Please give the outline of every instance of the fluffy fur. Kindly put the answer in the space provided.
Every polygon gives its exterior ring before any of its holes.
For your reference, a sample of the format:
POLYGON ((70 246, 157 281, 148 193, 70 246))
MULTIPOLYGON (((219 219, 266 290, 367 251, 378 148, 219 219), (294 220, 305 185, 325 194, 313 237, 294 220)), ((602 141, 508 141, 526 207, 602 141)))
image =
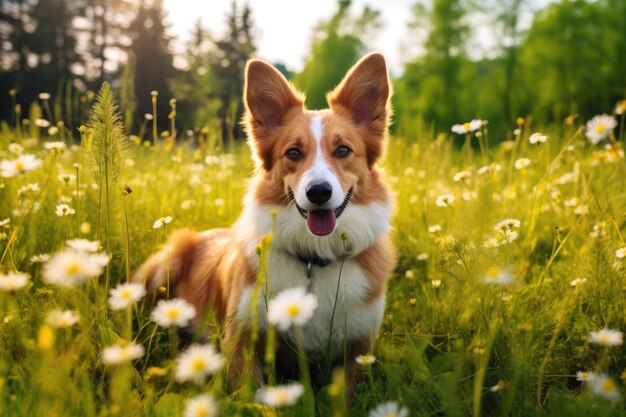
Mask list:
MULTIPOLYGON (((170 297, 183 297, 194 305, 199 312, 196 327, 208 309, 227 327, 222 349, 230 350, 229 380, 234 383, 244 368, 242 349, 248 342, 251 300, 259 269, 259 260, 255 248, 261 238, 274 230, 268 261, 267 274, 273 294, 259 293, 259 329, 262 335, 267 327, 265 300, 284 289, 302 285, 317 296, 319 305, 313 318, 304 328, 304 349, 337 357, 347 340, 349 370, 354 370, 354 356, 370 351, 382 321, 387 280, 395 265, 395 253, 389 239, 392 195, 376 165, 384 151, 390 114, 390 88, 385 61, 381 54, 374 53, 364 57, 351 69, 338 87, 327 95, 329 110, 311 111, 304 108, 304 99, 275 68, 257 59, 247 64, 244 97, 246 110, 244 121, 258 170, 250 185, 240 219, 230 229, 216 229, 198 233, 187 230, 175 232, 164 249, 151 257, 135 274, 135 281, 144 281, 150 290, 167 284, 169 263, 170 297), (331 233, 322 235, 306 222, 315 212, 337 221, 331 233), (332 191, 327 201, 314 203, 309 197, 311 186, 324 183, 332 191), (310 270, 312 278, 307 277, 308 268, 302 258, 322 258, 330 263, 324 266, 314 265, 310 270)), ((262 376, 259 361, 262 353, 258 350, 251 369, 260 383, 262 376)))

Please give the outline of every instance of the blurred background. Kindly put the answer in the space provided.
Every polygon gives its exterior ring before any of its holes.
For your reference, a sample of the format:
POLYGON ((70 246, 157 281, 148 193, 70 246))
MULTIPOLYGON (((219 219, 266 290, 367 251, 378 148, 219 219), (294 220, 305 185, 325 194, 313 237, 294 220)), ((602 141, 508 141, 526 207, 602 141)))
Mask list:
POLYGON ((51 116, 74 130, 86 117, 94 93, 105 79, 112 84, 120 101, 121 113, 129 132, 139 133, 153 111, 151 92, 157 90, 158 129, 167 131, 172 113, 171 98, 176 98, 176 135, 180 138, 206 128, 219 133, 223 142, 244 137, 238 123, 242 111, 241 96, 245 63, 251 57, 264 58, 278 67, 307 97, 308 108, 326 108, 324 96, 361 55, 375 49, 386 55, 394 83, 394 133, 408 135, 426 129, 432 132, 449 131, 451 125, 477 118, 488 120, 492 141, 510 139, 518 116, 530 118, 537 124, 560 123, 569 116, 584 119, 603 112, 611 113, 616 102, 626 96, 626 1, 622 0, 387 0, 297 2, 286 0, 213 1, 169 0, 0 0, 0 115, 5 127, 40 115, 41 93, 50 93, 51 116))

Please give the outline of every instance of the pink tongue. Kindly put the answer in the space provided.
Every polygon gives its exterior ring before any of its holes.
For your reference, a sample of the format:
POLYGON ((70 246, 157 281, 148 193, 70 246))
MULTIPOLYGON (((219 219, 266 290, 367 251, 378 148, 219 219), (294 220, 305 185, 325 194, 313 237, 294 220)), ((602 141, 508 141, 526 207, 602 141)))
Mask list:
POLYGON ((309 212, 307 219, 307 226, 310 232, 318 236, 324 236, 328 235, 334 231, 336 223, 336 219, 335 214, 333 210, 315 210, 309 212))

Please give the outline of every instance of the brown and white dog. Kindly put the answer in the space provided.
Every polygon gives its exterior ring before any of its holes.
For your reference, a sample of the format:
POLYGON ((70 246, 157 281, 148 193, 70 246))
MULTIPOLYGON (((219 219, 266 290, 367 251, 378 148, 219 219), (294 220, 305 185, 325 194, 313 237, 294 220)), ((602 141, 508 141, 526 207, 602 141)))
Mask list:
MULTIPOLYGON (((149 290, 165 285, 169 263, 170 296, 182 298, 193 304, 198 312, 197 326, 207 309, 211 309, 218 320, 226 324, 224 346, 233 341, 229 377, 233 382, 244 368, 242 350, 247 342, 245 327, 250 323, 243 313, 248 309, 259 272, 259 258, 255 248, 262 237, 274 231, 267 261, 267 278, 271 283, 272 294, 258 293, 261 300, 268 300, 283 289, 302 286, 317 296, 318 306, 313 317, 304 327, 304 350, 311 352, 323 352, 331 345, 337 357, 343 356, 343 343, 347 343, 349 370, 357 355, 370 352, 383 318, 387 280, 395 266, 395 252, 389 239, 392 195, 376 165, 384 152, 390 115, 390 86, 384 57, 373 52, 361 59, 348 73, 338 87, 326 96, 331 109, 311 111, 304 108, 304 99, 274 67, 260 60, 252 60, 247 64, 244 92, 245 112, 244 121, 258 169, 246 196, 242 215, 231 228, 210 230, 200 233, 185 230, 177 232, 169 239, 168 247, 150 258, 135 275, 135 280, 145 281, 149 290)), ((266 302, 259 302, 259 327, 262 334, 267 328, 266 302)), ((251 371, 258 381, 263 381, 258 354, 251 371)))

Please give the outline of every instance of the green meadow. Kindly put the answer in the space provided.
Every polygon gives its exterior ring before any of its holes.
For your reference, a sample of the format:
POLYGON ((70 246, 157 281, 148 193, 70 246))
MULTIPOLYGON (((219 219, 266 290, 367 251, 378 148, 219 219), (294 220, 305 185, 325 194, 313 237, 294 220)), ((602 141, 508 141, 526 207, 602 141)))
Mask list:
MULTIPOLYGON (((585 120, 570 118, 560 124, 534 125, 531 119, 519 119, 511 141, 492 139, 487 121, 469 133, 435 132, 425 129, 390 137, 382 166, 395 193, 393 238, 400 260, 388 287, 385 318, 373 352, 375 362, 359 367, 362 377, 349 404, 341 367, 314 390, 301 378, 305 393, 292 405, 274 408, 261 404, 255 394, 258 387, 249 376, 242 379, 240 390, 229 390, 225 384, 226 365, 199 383, 177 380, 175 366, 185 348, 175 330, 158 327, 150 317, 154 304, 147 298, 118 311, 108 307, 109 291, 123 281, 177 229, 227 227, 237 219, 253 166, 249 150, 242 142, 223 148, 211 128, 177 135, 174 126, 152 143, 151 121, 127 135, 115 115, 112 95, 101 91, 90 120, 84 119, 78 142, 69 128, 47 116, 45 99, 18 125, 3 124, 0 133, 0 260, 0 416, 211 416, 206 409, 185 410, 187 400, 203 393, 216 400, 220 416, 585 416, 624 416, 626 358, 620 330, 625 328, 626 204, 624 145, 615 137, 624 130, 624 114, 611 116, 617 125, 592 128, 603 138, 594 145, 586 135, 585 120), (68 284, 52 279, 85 267, 74 263, 59 273, 55 255, 66 250, 66 241, 79 238, 100 242, 97 251, 110 257, 94 276, 68 284), (133 342, 145 348, 139 358, 122 357, 117 365, 102 358, 105 348, 133 342), (371 410, 389 400, 406 409, 379 415, 371 410), (71 311, 78 320, 55 320, 49 316, 53 310, 71 311), (26 282, 15 279, 17 273, 27 274, 26 282)), ((216 327, 206 341, 218 347, 223 328, 216 327)), ((271 236, 260 243, 259 256, 263 259, 271 249, 271 236)), ((267 354, 266 366, 277 359, 267 354)))

